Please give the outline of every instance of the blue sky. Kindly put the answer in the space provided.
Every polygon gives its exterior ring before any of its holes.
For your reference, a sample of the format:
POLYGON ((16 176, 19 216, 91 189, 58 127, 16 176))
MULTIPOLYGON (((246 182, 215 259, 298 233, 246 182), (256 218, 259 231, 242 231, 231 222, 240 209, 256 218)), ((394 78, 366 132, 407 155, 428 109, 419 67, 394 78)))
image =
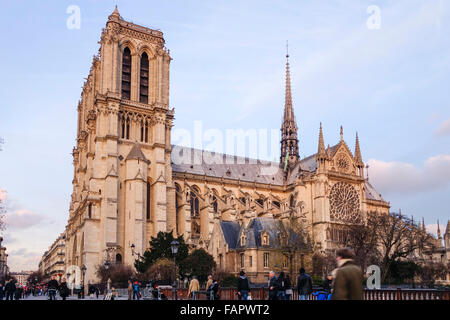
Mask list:
POLYGON ((76 132, 76 106, 94 54, 98 51, 101 30, 116 3, 124 19, 163 31, 173 60, 171 64, 170 103, 176 110, 175 128, 192 130, 194 121, 201 120, 205 129, 279 129, 284 100, 285 42, 289 40, 293 101, 299 129, 301 157, 316 152, 319 123, 323 123, 325 143, 333 145, 339 140, 339 125, 344 126, 344 139, 354 149, 355 131, 359 134, 364 161, 369 163, 370 180, 393 208, 420 219, 423 215, 431 231, 439 218, 442 230, 450 217, 450 59, 450 4, 444 0, 280 1, 3 1, 0 16, 3 46, 0 52, 1 80, 0 135, 5 142, 0 153, 0 196, 7 199, 9 228, 3 232, 12 269, 35 269, 43 252, 64 229, 67 219, 73 172, 71 154, 76 132), (81 29, 67 29, 67 7, 77 4, 81 11, 81 29), (369 5, 377 5, 381 14, 380 30, 369 30, 366 25, 369 5))

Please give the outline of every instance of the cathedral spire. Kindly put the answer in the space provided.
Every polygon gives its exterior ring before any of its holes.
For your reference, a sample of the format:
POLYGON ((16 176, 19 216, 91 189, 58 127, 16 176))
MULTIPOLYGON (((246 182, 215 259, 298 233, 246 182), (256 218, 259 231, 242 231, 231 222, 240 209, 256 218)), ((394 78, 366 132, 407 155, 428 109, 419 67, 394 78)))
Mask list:
POLYGON ((287 51, 286 56, 286 77, 285 100, 283 123, 282 122, 281 134, 282 138, 281 143, 281 154, 280 161, 282 165, 286 166, 286 164, 292 165, 296 163, 299 159, 299 155, 297 133, 298 129, 296 123, 293 109, 291 87, 290 74, 289 55, 287 51))
POLYGON ((324 142, 322 126, 322 123, 320 123, 319 139, 318 148, 318 156, 326 156, 325 146, 324 142))
POLYGON ((441 235, 439 223, 439 220, 437 220, 437 233, 438 239, 441 239, 441 235))
POLYGON ((358 134, 356 131, 355 153, 355 159, 358 165, 363 165, 361 153, 359 141, 358 134))

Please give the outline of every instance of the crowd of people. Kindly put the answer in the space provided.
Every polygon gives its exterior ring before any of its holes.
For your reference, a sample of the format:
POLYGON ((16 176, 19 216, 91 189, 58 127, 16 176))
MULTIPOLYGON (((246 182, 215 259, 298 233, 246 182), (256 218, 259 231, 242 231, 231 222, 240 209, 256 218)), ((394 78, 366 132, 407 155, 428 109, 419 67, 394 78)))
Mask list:
MULTIPOLYGON (((363 296, 363 277, 361 269, 354 261, 354 253, 352 249, 348 248, 343 248, 336 251, 336 259, 337 267, 324 279, 321 287, 314 290, 311 276, 307 274, 303 267, 299 269, 299 275, 295 285, 287 274, 282 271, 277 275, 271 270, 269 274, 268 289, 268 300, 292 300, 294 295, 294 290, 296 291, 299 300, 307 300, 314 296, 319 300, 362 300, 363 296)), ((209 276, 206 286, 206 292, 200 290, 200 285, 197 278, 194 276, 189 285, 187 298, 196 300, 199 294, 205 293, 207 299, 216 300, 220 298, 218 291, 219 287, 218 281, 209 276)), ((237 281, 237 294, 239 300, 247 300, 251 299, 251 285, 244 270, 242 270, 237 281)))

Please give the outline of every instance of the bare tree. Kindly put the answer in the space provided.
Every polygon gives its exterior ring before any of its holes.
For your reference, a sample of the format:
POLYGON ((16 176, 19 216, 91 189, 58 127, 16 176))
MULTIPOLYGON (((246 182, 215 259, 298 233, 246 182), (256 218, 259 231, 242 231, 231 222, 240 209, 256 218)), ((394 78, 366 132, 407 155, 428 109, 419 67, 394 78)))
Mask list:
POLYGON ((413 260, 416 256, 418 252, 425 250, 432 250, 433 245, 431 236, 423 230, 421 230, 408 219, 400 214, 394 213, 387 215, 378 215, 373 219, 370 227, 374 229, 377 235, 378 243, 377 247, 380 257, 380 265, 382 272, 382 281, 385 280, 389 273, 389 269, 393 261, 404 259, 409 259, 413 260))

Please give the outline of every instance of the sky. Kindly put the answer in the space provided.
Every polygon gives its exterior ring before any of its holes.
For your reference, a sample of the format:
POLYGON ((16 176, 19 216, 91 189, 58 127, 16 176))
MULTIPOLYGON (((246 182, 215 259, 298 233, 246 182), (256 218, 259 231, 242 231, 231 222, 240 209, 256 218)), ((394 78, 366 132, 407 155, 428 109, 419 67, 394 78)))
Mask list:
POLYGON ((2 231, 11 270, 15 271, 36 269, 42 254, 64 229, 67 221, 73 174, 71 150, 75 144, 77 115, 76 108, 84 79, 88 74, 93 55, 98 52, 101 31, 116 4, 122 17, 129 21, 163 31, 167 46, 172 56, 170 80, 170 105, 175 108, 174 130, 193 131, 196 121, 201 121, 204 130, 251 129, 279 130, 283 113, 286 43, 288 39, 294 109, 299 129, 300 154, 302 158, 317 151, 319 124, 323 125, 325 144, 335 145, 339 140, 339 127, 343 126, 345 140, 352 151, 358 131, 363 159, 369 166, 369 180, 390 204, 392 209, 425 221, 430 231, 435 231, 438 218, 443 231, 450 216, 450 41, 450 3, 444 0, 278 1, 192 1, 107 1, 10 1, 2 1, 0 16, 3 44, 0 53, 1 80, 0 135, 4 143, 0 145, 0 197, 6 204, 6 230, 2 231), (68 28, 68 21, 74 12, 67 9, 74 4, 80 10, 79 28, 68 28))

